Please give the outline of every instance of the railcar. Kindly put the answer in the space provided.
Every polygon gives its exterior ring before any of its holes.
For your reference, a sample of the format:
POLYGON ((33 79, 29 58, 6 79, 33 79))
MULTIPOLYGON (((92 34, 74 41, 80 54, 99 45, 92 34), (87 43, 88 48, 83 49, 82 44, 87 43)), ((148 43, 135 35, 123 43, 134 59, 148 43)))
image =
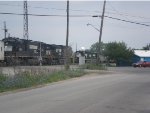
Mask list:
POLYGON ((0 55, 0 59, 1 63, 5 64, 6 65, 39 65, 40 62, 44 65, 64 64, 64 56, 65 46, 62 45, 48 44, 42 42, 29 40, 21 39, 14 37, 6 37, 8 38, 4 38, 1 42, 0 40, 0 50, 1 48, 0 55))

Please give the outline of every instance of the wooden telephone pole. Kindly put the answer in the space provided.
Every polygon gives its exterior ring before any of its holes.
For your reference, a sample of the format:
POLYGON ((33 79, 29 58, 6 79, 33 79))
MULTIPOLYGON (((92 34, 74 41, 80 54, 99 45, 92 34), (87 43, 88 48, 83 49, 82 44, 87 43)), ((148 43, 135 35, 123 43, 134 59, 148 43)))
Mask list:
POLYGON ((101 61, 100 57, 101 53, 101 42, 102 34, 103 26, 104 16, 105 12, 106 0, 104 0, 103 9, 102 15, 101 18, 101 22, 100 31, 99 38, 98 51, 97 61, 99 61, 96 63, 100 63, 101 61))
POLYGON ((67 26, 66 39, 66 47, 65 58, 66 56, 65 61, 65 69, 68 70, 70 66, 69 65, 69 54, 68 50, 69 50, 68 46, 69 34, 69 0, 67 0, 67 26))

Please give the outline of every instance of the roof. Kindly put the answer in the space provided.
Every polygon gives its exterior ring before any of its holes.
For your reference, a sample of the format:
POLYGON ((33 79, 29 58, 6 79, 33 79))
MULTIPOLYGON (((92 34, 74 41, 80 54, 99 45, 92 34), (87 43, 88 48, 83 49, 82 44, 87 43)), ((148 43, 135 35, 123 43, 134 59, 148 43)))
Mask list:
POLYGON ((134 50, 134 54, 140 57, 150 57, 150 50, 134 50))

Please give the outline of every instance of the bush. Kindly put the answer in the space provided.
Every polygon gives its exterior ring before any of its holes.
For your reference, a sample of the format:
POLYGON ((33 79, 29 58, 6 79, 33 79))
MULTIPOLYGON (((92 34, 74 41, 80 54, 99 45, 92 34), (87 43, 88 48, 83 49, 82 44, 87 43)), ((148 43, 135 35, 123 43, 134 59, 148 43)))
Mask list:
POLYGON ((8 77, 2 74, 0 74, 0 83, 6 80, 8 77))

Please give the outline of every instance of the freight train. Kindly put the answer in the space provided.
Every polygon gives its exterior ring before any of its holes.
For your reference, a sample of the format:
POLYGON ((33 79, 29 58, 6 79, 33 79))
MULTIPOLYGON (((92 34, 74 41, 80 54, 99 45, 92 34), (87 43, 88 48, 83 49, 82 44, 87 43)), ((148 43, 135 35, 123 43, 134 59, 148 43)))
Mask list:
POLYGON ((2 39, 0 42, 0 65, 4 65, 8 66, 15 65, 40 65, 38 64, 42 63, 42 65, 49 65, 64 64, 65 56, 65 52, 66 46, 62 45, 48 44, 42 42, 29 40, 21 39, 14 37, 9 37, 2 39))

